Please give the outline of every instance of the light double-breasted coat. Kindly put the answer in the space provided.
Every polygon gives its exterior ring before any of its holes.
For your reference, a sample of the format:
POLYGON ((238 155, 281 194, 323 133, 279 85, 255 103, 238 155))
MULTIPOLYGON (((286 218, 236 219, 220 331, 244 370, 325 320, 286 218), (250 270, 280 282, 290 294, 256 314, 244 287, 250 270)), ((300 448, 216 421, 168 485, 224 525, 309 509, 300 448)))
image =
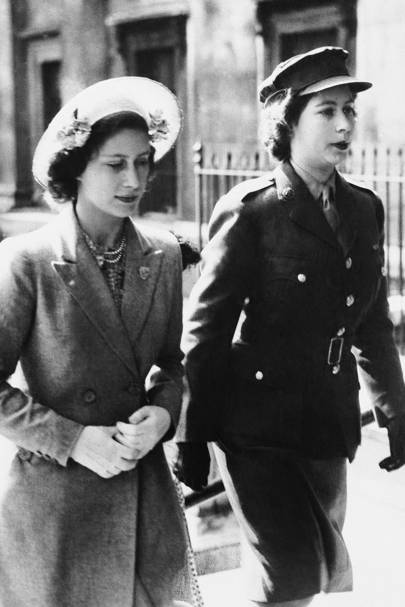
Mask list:
POLYGON ((30 234, 7 239, 0 244, 0 432, 19 447, 0 494, 0 607, 134 607, 135 584, 140 583, 154 606, 167 607, 173 599, 190 600, 186 529, 161 443, 140 461, 136 469, 105 480, 68 457, 83 425, 113 425, 119 420, 126 421, 133 411, 147 403, 168 409, 174 429, 179 414, 182 377, 180 341, 181 329, 181 259, 179 247, 172 234, 141 232, 132 222, 128 231, 125 283, 121 317, 118 313, 105 280, 83 238, 71 206, 46 226, 30 234), (30 394, 11 386, 8 380, 20 359, 30 394))

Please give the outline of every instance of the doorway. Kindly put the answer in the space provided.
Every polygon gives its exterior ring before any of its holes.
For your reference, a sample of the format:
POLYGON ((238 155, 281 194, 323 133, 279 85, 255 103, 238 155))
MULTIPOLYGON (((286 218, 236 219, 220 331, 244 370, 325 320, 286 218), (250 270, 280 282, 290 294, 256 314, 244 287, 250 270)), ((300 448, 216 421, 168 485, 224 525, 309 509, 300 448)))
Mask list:
MULTIPOLYGON (((184 20, 179 18, 169 18, 165 19, 156 19, 127 24, 122 29, 122 48, 127 66, 128 74, 150 78, 160 82, 169 88, 174 94, 178 95, 179 74, 181 74, 184 58, 185 35, 184 20)), ((179 180, 178 164, 179 152, 175 147, 159 162, 157 171, 150 189, 141 201, 140 214, 151 213, 176 213, 178 206, 179 180)))

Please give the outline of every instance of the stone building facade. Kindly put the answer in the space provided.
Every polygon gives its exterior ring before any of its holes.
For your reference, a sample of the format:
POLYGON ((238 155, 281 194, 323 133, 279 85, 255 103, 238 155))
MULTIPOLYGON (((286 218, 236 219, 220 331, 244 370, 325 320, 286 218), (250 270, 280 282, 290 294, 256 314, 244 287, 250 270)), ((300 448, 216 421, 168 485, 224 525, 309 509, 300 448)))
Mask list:
POLYGON ((31 177, 31 157, 37 141, 46 125, 62 103, 82 88, 100 79, 128 74, 148 76, 164 82, 177 94, 184 111, 184 127, 178 145, 162 166, 154 193, 144 202, 143 213, 162 213, 178 219, 194 220, 193 143, 199 140, 215 149, 229 148, 235 151, 259 146, 259 109, 255 92, 258 84, 280 60, 294 53, 325 44, 338 44, 351 51, 351 67, 358 75, 375 83, 374 88, 359 100, 360 121, 358 139, 365 143, 402 146, 405 142, 402 65, 405 58, 405 5, 402 0, 385 0, 383 10, 379 0, 219 0, 42 0, 0 0, 0 212, 0 231, 10 212, 24 216, 24 209, 41 209, 40 193, 31 177))

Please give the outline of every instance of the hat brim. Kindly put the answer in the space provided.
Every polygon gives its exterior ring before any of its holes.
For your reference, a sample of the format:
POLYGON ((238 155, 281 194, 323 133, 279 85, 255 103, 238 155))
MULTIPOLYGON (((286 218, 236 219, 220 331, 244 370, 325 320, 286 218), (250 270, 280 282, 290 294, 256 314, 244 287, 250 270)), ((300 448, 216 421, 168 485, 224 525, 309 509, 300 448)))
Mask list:
POLYGON ((49 124, 38 143, 34 153, 33 162, 33 174, 37 182, 46 188, 49 180, 48 173, 50 165, 56 154, 63 149, 59 134, 61 130, 71 124, 75 112, 78 119, 84 120, 91 126, 101 119, 120 112, 132 112, 141 116, 145 121, 149 129, 153 129, 156 124, 156 116, 159 123, 164 123, 164 132, 156 137, 151 137, 151 145, 155 148, 154 161, 159 161, 174 145, 181 129, 182 121, 182 114, 175 95, 165 86, 159 82, 147 78, 132 76, 127 76, 100 81, 84 89, 71 99, 62 107, 49 124))
POLYGON ((373 84, 365 81, 361 81, 349 75, 339 75, 319 81, 307 86, 296 94, 300 96, 316 93, 336 86, 347 85, 355 92, 360 92, 369 89, 373 84))

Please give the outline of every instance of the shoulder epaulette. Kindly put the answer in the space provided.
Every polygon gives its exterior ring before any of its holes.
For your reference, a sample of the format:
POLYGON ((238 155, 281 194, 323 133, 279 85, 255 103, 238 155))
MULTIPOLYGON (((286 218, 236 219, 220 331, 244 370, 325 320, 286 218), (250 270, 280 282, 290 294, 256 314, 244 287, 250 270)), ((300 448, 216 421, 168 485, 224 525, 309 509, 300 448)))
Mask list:
POLYGON ((231 194, 236 196, 239 200, 243 201, 248 195, 259 191, 264 189, 275 183, 273 173, 269 172, 256 178, 246 180, 236 185, 230 192, 231 194))

